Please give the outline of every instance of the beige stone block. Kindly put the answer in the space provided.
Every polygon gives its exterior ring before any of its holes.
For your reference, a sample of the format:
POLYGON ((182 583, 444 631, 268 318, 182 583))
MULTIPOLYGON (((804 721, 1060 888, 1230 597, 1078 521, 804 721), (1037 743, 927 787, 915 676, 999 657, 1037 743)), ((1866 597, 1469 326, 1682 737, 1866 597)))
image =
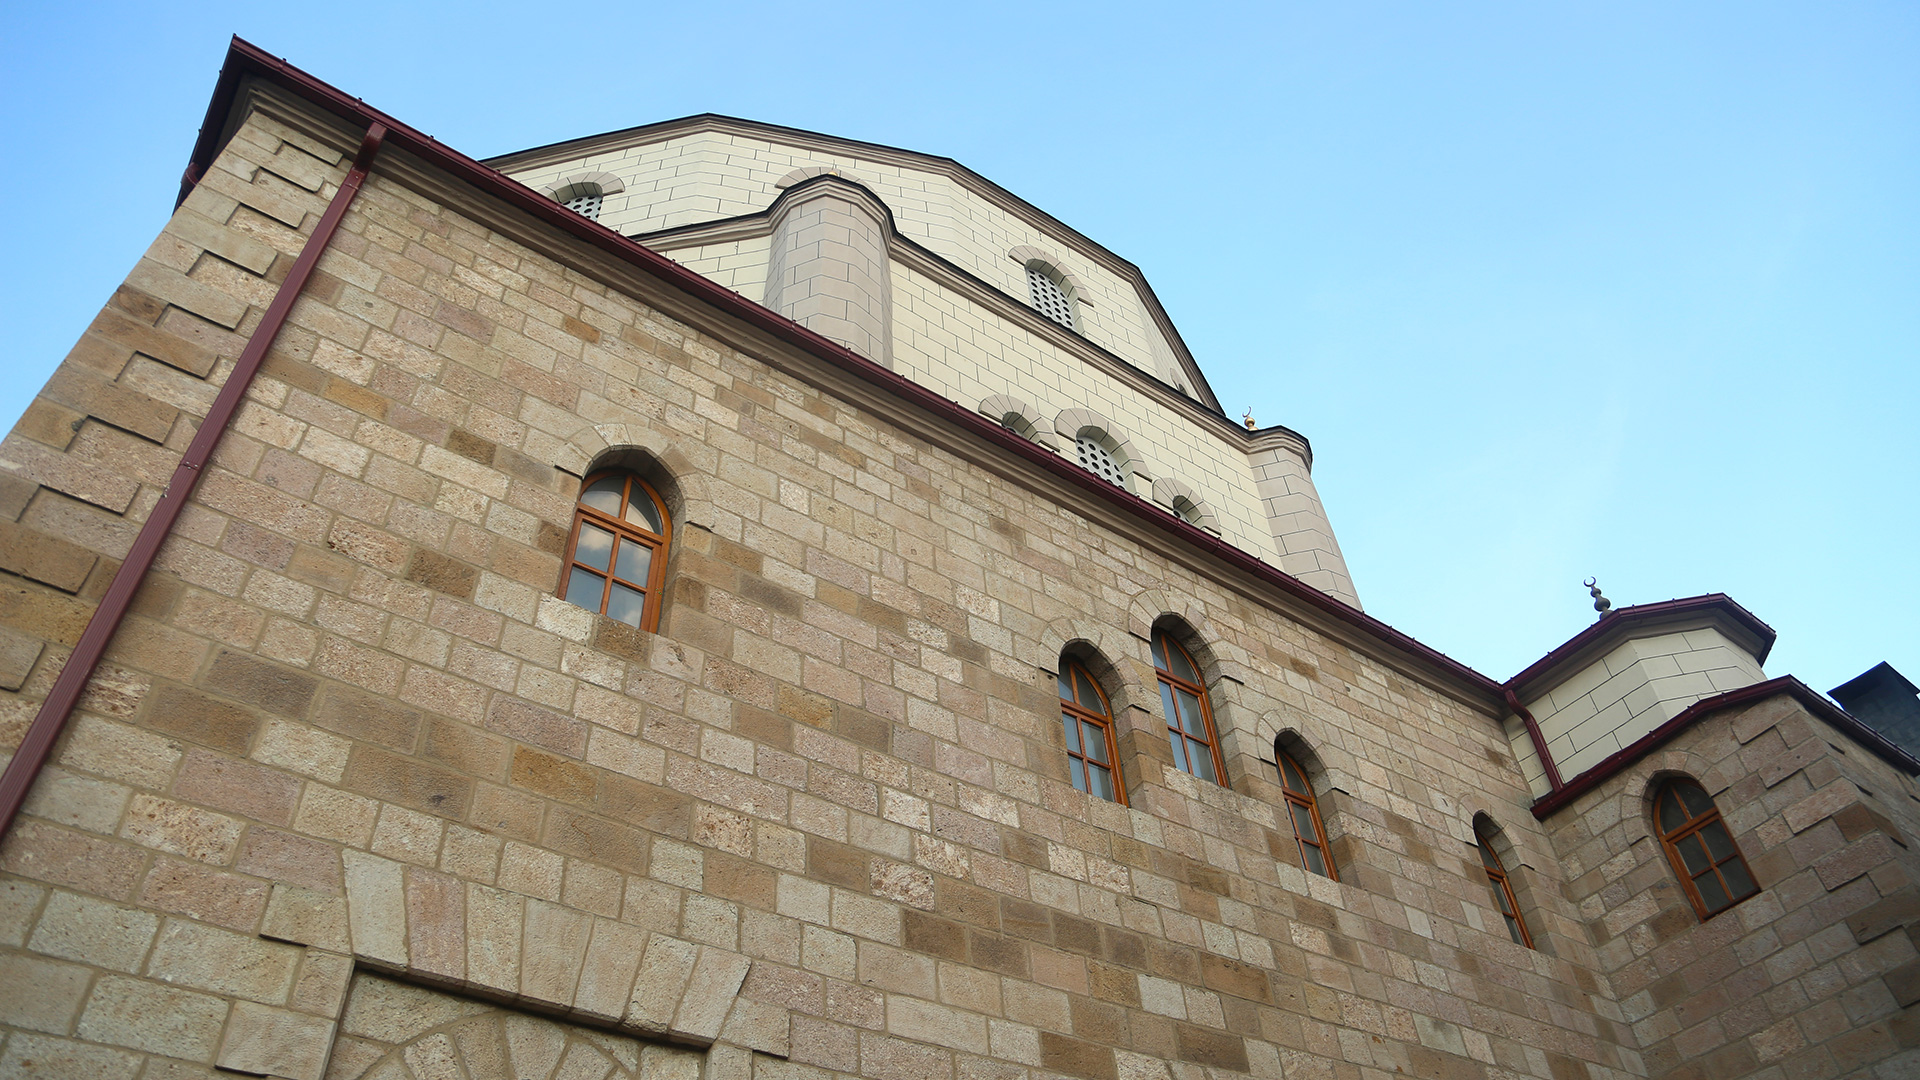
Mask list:
POLYGON ((291 1080, 320 1080, 333 1042, 335 1021, 314 1016, 242 1001, 235 1005, 215 1062, 221 1069, 287 1078, 291 1080))
POLYGON ((35 914, 48 891, 45 887, 19 880, 0 880, 0 945, 15 947, 23 946, 34 925, 35 914))
POLYGON ((318 949, 308 948, 288 1001, 292 1008, 330 1019, 339 1016, 353 971, 353 962, 350 956, 318 949))
POLYGON ((686 989, 676 1010, 672 1030, 677 1036, 710 1042, 717 1036, 750 967, 750 961, 742 955, 707 946, 703 947, 687 981, 686 989))
POLYGON ((24 954, 0 953, 0 1023, 12 1027, 55 1034, 67 1034, 86 994, 93 972, 83 967, 24 954))
POLYGON ((654 934, 648 942, 625 1014, 625 1022, 630 1026, 646 1031, 663 1034, 671 1030, 683 990, 698 958, 700 947, 662 934, 654 934))
POLYGON ((54 1037, 23 1032, 10 1034, 0 1055, 0 1076, 22 1080, 82 1078, 89 1080, 132 1080, 145 1061, 141 1056, 100 1046, 54 1037))
POLYGON ((573 1004, 574 1013, 606 1023, 618 1023, 625 1017, 646 942, 646 931, 607 918, 595 919, 573 1004))
POLYGON ((532 900, 526 906, 519 993, 524 997, 570 1009, 592 927, 592 918, 586 914, 544 901, 532 900))
POLYGON ((299 947, 235 933, 184 920, 168 920, 161 930, 146 968, 149 977, 198 989, 273 1004, 284 1003, 303 951, 299 947))
POLYGON ((722 1042, 782 1057, 789 1056, 791 1027, 789 1010, 775 1005, 737 996, 717 1038, 722 1042))
POLYGON ((35 952, 123 972, 135 972, 143 961, 159 927, 159 919, 149 913, 117 905, 92 897, 57 890, 49 901, 28 943, 35 952))
POLYGON ((211 1062, 228 1010, 228 1003, 219 998, 155 982, 121 976, 106 976, 97 983, 89 997, 76 1032, 82 1039, 198 1062, 211 1062))
POLYGON ((138 793, 131 801, 119 835, 142 845, 208 863, 223 864, 231 862, 243 825, 230 817, 171 800, 138 793))
POLYGON ((343 896, 277 882, 273 887, 262 923, 261 935, 272 939, 344 953, 351 951, 347 899, 343 896))
POLYGON ((469 884, 467 900, 467 976, 471 984, 511 994, 518 993, 522 934, 525 898, 513 892, 469 884))
POLYGON ((407 966, 406 915, 402 864, 375 855, 349 850, 343 852, 350 932, 355 955, 400 967, 407 966))

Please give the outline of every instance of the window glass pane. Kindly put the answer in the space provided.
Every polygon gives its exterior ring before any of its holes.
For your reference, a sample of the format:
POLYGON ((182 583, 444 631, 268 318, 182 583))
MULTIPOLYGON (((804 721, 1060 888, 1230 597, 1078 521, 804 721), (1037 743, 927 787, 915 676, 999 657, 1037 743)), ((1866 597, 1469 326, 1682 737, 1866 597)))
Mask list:
POLYGON ((1728 906, 1730 900, 1717 875, 1710 871, 1695 878, 1694 881, 1708 913, 1716 912, 1728 906))
POLYGON ((1187 760, 1185 741, 1177 731, 1170 731, 1170 741, 1175 767, 1183 771, 1192 772, 1187 760))
POLYGON ((1072 785, 1077 789, 1084 792, 1089 790, 1088 782, 1084 763, 1079 758, 1069 758, 1072 785))
POLYGON ((1166 650, 1167 656, 1171 666, 1169 670, 1177 676, 1190 682, 1198 683, 1198 677, 1190 661, 1178 644, 1169 641, 1166 650))
POLYGON ((1184 727, 1189 734, 1199 739, 1209 741, 1206 726, 1198 698, 1183 689, 1176 689, 1175 694, 1180 706, 1184 727))
POLYGON ((1081 749, 1079 739, 1079 723, 1073 715, 1063 713, 1062 718, 1067 748, 1072 752, 1078 753, 1081 749))
POLYGON ((1304 862, 1308 870, 1322 876, 1330 876, 1323 853, 1319 848, 1310 844, 1303 844, 1301 848, 1304 862))
POLYGON ((1513 913, 1513 909, 1509 902, 1505 887, 1499 879, 1489 877, 1490 887, 1496 906, 1503 914, 1511 916, 1513 913))
POLYGON ((608 601, 606 613, 610 618, 637 627, 641 626, 644 614, 645 597, 643 593, 616 582, 612 586, 608 601))
POLYGON ((1287 788, 1303 794, 1311 794, 1307 784, 1289 757, 1283 754, 1280 759, 1283 781, 1283 785, 1287 788))
POLYGON ((599 570, 608 570, 615 534, 595 526, 582 521, 575 551, 575 560, 599 570))
POLYGON ((632 582, 643 587, 647 584, 652 554, 651 546, 628 539, 622 539, 619 545, 617 569, 615 576, 632 582))
POLYGON ((580 502, 591 508, 611 516, 618 516, 620 512, 622 495, 626 480, 624 474, 615 474, 601 478, 588 487, 583 493, 580 502))
POLYGON ((1109 761, 1106 733, 1099 725, 1082 721, 1082 736, 1086 755, 1094 761, 1105 763, 1109 761))
POLYGON ((1289 801, 1288 805, 1292 816, 1294 828, 1298 836, 1311 842, 1317 841, 1318 835, 1310 809, 1305 805, 1289 801))
POLYGON ((1691 834, 1678 841, 1674 846, 1681 856, 1689 875, 1699 874, 1707 869, 1710 865, 1703 846, 1697 834, 1691 834))
POLYGON ((1173 691, 1169 683, 1160 682, 1159 687, 1162 698, 1163 712, 1166 721, 1170 728, 1178 728, 1178 715, 1173 696, 1173 691))
POLYGON ((624 515, 627 521, 644 527, 657 534, 664 534, 664 528, 658 509, 652 498, 640 484, 636 483, 631 487, 629 503, 624 515))
POLYGON ((1207 746, 1198 742, 1193 742, 1187 748, 1192 772, 1200 779, 1217 782, 1211 752, 1207 746))
POLYGON ((1156 665, 1161 670, 1169 670, 1164 635, 1156 633, 1151 640, 1151 646, 1156 665))
POLYGON ((1487 868, 1497 870, 1502 869, 1498 860, 1484 837, 1478 837, 1478 847, 1483 863, 1487 868))
POLYGON ((1059 695, 1062 699, 1070 701, 1075 700, 1068 670, 1064 666, 1057 676, 1059 695))
POLYGON ((1091 793, 1111 801, 1115 801, 1115 789, 1110 771, 1104 767, 1089 765, 1088 770, 1089 785, 1091 793))
POLYGON ((1690 818, 1698 817, 1714 809, 1712 801, 1698 785, 1688 782, 1678 782, 1675 786, 1690 818))
POLYGON ((604 578, 576 566, 571 573, 565 598, 569 602, 596 612, 600 611, 604 593, 604 578))
POLYGON ((1728 831, 1723 821, 1716 820, 1700 828, 1698 833, 1704 841, 1714 863, 1721 863, 1734 855, 1735 848, 1728 831))
POLYGON ((1660 827, 1663 832, 1670 833, 1681 827, 1687 821, 1687 816, 1679 804, 1675 786, 1669 785, 1661 794, 1658 805, 1660 827))
POLYGON ((1525 944, 1519 925, 1516 919, 1511 916, 1506 916, 1505 920, 1511 937, 1515 944, 1525 944))
POLYGON ((1740 899, 1757 891, 1757 886, 1742 861, 1737 857, 1719 865, 1719 869, 1724 878, 1732 899, 1740 899))
POLYGON ((1104 714, 1105 709, 1096 688, 1089 675, 1080 669, 1075 669, 1075 675, 1079 704, 1091 711, 1104 714))

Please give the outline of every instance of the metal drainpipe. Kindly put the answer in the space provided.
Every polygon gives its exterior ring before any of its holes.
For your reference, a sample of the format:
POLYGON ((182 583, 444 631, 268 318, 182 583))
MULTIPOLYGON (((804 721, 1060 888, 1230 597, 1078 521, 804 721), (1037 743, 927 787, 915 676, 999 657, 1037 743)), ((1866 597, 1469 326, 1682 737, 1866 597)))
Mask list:
POLYGON ((1538 757, 1543 764, 1550 787, 1550 793, 1560 791, 1565 785, 1536 720, 1511 689, 1505 689, 1504 693, 1507 704, 1521 719, 1538 757))
POLYGON ((217 443, 227 427, 317 263, 365 179, 388 131, 377 121, 368 128, 352 166, 241 355, 174 472, 166 491, 148 518, 0 780, 0 838, 5 836, 158 552, 185 505, 217 443))

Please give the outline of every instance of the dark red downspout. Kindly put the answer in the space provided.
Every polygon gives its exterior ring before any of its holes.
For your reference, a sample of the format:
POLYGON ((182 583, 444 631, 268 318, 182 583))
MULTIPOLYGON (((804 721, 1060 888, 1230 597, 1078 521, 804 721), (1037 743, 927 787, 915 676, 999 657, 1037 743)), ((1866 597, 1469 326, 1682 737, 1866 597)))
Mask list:
POLYGON ((0 837, 4 837, 157 554, 186 503, 208 461, 321 256, 358 191, 389 129, 376 121, 368 129, 353 164, 240 357, 175 470, 167 490, 143 526, 49 694, 0 779, 0 837))
POLYGON ((1520 718, 1539 759, 1543 764, 1550 787, 1550 793, 1559 791, 1564 787, 1564 783, 1536 720, 1511 688, 1502 688, 1506 703, 1520 718))

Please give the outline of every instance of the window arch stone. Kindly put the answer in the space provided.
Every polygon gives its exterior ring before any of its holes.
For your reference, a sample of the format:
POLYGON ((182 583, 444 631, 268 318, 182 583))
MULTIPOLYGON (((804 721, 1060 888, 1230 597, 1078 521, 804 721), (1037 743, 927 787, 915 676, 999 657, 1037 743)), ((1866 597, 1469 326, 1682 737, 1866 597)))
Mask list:
POLYGON ((871 186, 858 176, 838 166, 832 165, 814 165, 795 168, 774 182, 774 188, 783 190, 818 176, 829 175, 843 178, 866 187, 871 186))
POLYGON ((978 411, 1000 425, 1049 450, 1059 452, 1054 434, 1038 412, 1021 400, 1005 394, 996 394, 983 399, 978 406, 978 411))
POLYGON ((1217 518, 1209 504, 1184 482, 1168 477, 1160 477, 1153 480, 1151 490, 1153 501, 1170 510, 1177 516, 1196 526, 1216 535, 1221 533, 1217 518))
POLYGON ((1091 438, 1111 456, 1125 482, 1119 485, 1129 491, 1135 491, 1138 484, 1149 484, 1155 479, 1143 455, 1122 435, 1116 431, 1111 421, 1101 414, 1082 408, 1070 408, 1059 413, 1055 420, 1054 430, 1065 439, 1076 444, 1084 437, 1091 438))
POLYGON ((1060 284, 1066 287, 1069 297, 1079 303, 1086 303, 1086 288, 1078 277, 1065 268, 1057 255, 1029 245, 1019 245, 1007 252, 1010 258, 1024 267, 1037 265, 1043 267, 1057 277, 1060 284))
POLYGON ((556 202, 564 204, 578 196, 595 192, 603 198, 625 191, 624 182, 615 174, 605 171, 583 171, 568 175, 541 189, 542 194, 556 202))

